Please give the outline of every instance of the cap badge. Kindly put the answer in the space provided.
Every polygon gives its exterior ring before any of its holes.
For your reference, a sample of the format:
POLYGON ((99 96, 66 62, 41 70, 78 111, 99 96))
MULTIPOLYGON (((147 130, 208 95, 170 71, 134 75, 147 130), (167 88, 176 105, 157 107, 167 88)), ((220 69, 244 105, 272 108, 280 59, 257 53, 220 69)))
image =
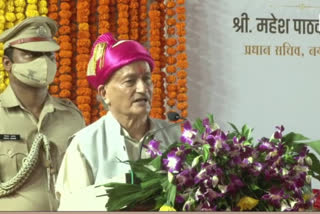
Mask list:
POLYGON ((42 37, 48 37, 49 36, 48 33, 47 29, 44 27, 46 26, 40 25, 36 31, 39 36, 42 37))

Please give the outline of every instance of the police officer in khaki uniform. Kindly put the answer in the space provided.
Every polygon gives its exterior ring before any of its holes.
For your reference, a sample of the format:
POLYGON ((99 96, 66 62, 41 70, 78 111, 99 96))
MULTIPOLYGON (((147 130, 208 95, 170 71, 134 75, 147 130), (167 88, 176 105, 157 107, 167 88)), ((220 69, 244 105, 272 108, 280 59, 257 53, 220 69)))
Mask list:
POLYGON ((81 113, 71 101, 56 98, 49 95, 47 86, 53 81, 56 71, 55 51, 59 50, 59 45, 52 39, 58 29, 56 23, 48 17, 34 17, 25 20, 16 26, 0 34, 0 42, 4 43, 5 53, 3 59, 3 65, 9 73, 10 84, 0 96, 0 210, 5 211, 53 211, 57 209, 58 203, 54 195, 54 186, 56 174, 67 146, 68 137, 72 135, 85 126, 81 113))

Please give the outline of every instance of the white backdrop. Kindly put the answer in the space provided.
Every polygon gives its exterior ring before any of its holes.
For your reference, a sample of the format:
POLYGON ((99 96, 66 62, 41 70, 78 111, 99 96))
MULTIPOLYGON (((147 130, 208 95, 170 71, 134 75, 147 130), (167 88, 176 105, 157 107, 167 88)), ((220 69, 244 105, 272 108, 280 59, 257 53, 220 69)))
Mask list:
MULTIPOLYGON (((186 2, 187 16, 187 50, 189 62, 188 92, 189 98, 189 119, 202 118, 208 113, 213 113, 218 124, 223 128, 231 129, 226 122, 232 122, 239 127, 245 123, 254 128, 254 137, 258 138, 263 136, 270 137, 276 125, 284 125, 287 131, 299 132, 313 139, 320 139, 320 86, 319 82, 320 78, 319 66, 320 62, 320 56, 312 56, 308 53, 310 47, 320 47, 320 34, 299 34, 293 30, 293 24, 292 19, 318 19, 320 11, 320 2, 316 0, 302 1, 288 0, 189 0, 186 2), (253 56, 245 55, 245 45, 262 45, 279 46, 288 41, 291 45, 300 46, 304 56, 279 56, 275 54, 260 56, 253 56), (256 32, 256 18, 271 18, 271 12, 278 18, 289 18, 291 27, 288 34, 275 34, 256 32), (252 33, 237 33, 233 27, 233 17, 240 17, 243 12, 247 13, 250 18, 249 23, 252 33)), ((320 187, 319 183, 315 186, 320 187)))
POLYGON ((316 139, 320 138, 320 129, 319 125, 320 117, 320 74, 319 70, 320 56, 309 56, 308 48, 314 46, 320 47, 320 33, 300 35, 292 30, 287 34, 268 34, 255 31, 255 18, 271 18, 270 12, 278 18, 287 18, 318 19, 320 11, 320 2, 316 0, 311 1, 277 0, 186 0, 187 14, 187 49, 189 64, 188 92, 190 105, 189 110, 189 118, 193 120, 198 117, 203 117, 208 113, 213 113, 220 126, 229 128, 227 122, 232 122, 239 126, 245 123, 255 128, 254 134, 258 137, 264 136, 268 137, 272 134, 276 125, 284 124, 287 131, 293 131, 300 132, 311 138, 316 139), (277 56, 273 53, 269 56, 249 56, 244 54, 244 45, 267 45, 276 46, 281 45, 288 41, 291 45, 300 46, 306 56, 277 56), (238 33, 233 27, 233 17, 240 17, 243 12, 247 13, 250 18, 249 23, 253 33, 238 33), (296 8, 302 4, 319 8, 296 8))

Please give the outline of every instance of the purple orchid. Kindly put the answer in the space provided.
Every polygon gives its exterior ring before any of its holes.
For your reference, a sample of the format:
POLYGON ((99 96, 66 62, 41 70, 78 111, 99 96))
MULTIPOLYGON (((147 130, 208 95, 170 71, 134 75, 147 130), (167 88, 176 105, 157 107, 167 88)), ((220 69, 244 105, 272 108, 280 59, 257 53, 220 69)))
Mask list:
POLYGON ((272 187, 270 190, 270 192, 262 196, 262 199, 268 201, 269 203, 277 208, 280 208, 281 206, 281 200, 286 199, 289 197, 285 194, 283 189, 280 189, 276 187, 272 187))
POLYGON ((169 172, 176 173, 180 171, 182 166, 182 158, 177 155, 176 154, 176 150, 173 150, 167 154, 167 158, 165 159, 163 159, 163 164, 164 166, 169 172))
POLYGON ((281 139, 282 137, 282 132, 284 131, 284 127, 282 124, 281 126, 277 126, 276 128, 277 130, 274 134, 274 138, 277 139, 281 139))
POLYGON ((163 155, 162 154, 160 150, 159 151, 160 142, 155 140, 151 140, 147 145, 146 148, 147 146, 147 152, 150 156, 151 158, 155 158, 155 157, 163 155))
POLYGON ((189 145, 193 145, 194 140, 197 134, 197 130, 192 128, 192 126, 190 122, 188 121, 187 120, 184 124, 184 130, 180 138, 181 142, 191 144, 189 145))

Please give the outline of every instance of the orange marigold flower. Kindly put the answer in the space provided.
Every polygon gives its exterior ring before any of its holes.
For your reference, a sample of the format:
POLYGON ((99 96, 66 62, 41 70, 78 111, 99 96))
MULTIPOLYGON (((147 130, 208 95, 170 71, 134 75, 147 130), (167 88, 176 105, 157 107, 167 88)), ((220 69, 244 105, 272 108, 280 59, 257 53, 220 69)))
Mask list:
POLYGON ((162 76, 159 74, 152 74, 151 78, 152 82, 162 81, 162 76))
POLYGON ((70 19, 62 18, 61 20, 60 18, 59 24, 62 25, 69 25, 70 23, 70 19))
POLYGON ((59 9, 57 4, 50 4, 48 8, 48 12, 51 13, 58 11, 58 9, 59 9))
POLYGON ((176 11, 172 9, 168 9, 166 12, 167 15, 170 16, 174 16, 176 13, 176 11))
POLYGON ((90 59, 90 55, 86 54, 80 54, 82 55, 77 55, 76 58, 77 63, 78 62, 83 62, 91 60, 90 59))
POLYGON ((174 35, 176 31, 177 30, 173 27, 169 27, 167 30, 167 33, 170 35, 174 35))
POLYGON ((174 99, 170 99, 167 101, 167 105, 171 107, 175 106, 176 102, 176 100, 174 99))
POLYGON ((163 107, 163 103, 160 101, 154 100, 154 102, 153 100, 151 104, 152 108, 156 108, 163 107))
POLYGON ((55 85, 51 85, 49 88, 49 93, 52 94, 57 94, 59 91, 59 87, 55 85))
POLYGON ((179 79, 183 79, 187 77, 187 72, 183 70, 181 70, 177 72, 177 76, 179 79))
POLYGON ((67 58, 61 58, 60 61, 60 65, 70 66, 71 64, 71 59, 67 58))
POLYGON ((179 14, 184 14, 186 11, 185 7, 181 6, 180 6, 176 8, 176 12, 179 14))
POLYGON ((86 79, 87 75, 86 74, 86 70, 79 71, 79 69, 77 73, 77 78, 80 79, 86 79))
POLYGON ((176 25, 176 19, 174 18, 170 18, 166 20, 167 25, 171 26, 176 25))
POLYGON ((174 65, 177 61, 178 60, 174 57, 172 56, 168 56, 170 57, 167 57, 167 63, 170 65, 174 65))
POLYGON ((81 47, 77 48, 77 53, 79 54, 83 54, 90 53, 90 48, 84 47, 81 47))
POLYGON ((177 85, 175 84, 168 84, 167 87, 167 91, 169 92, 173 92, 177 91, 177 85))
POLYGON ((167 45, 171 47, 176 45, 177 44, 177 40, 174 38, 168 38, 166 42, 167 45))
POLYGON ((68 26, 60 26, 59 31, 58 29, 59 34, 69 34, 71 32, 71 28, 68 26))
POLYGON ((168 55, 175 55, 176 53, 176 49, 171 47, 168 47, 166 51, 168 55))
POLYGON ((186 15, 184 14, 178 14, 178 16, 177 17, 179 21, 185 21, 186 19, 186 15))
POLYGON ((186 48, 185 44, 180 44, 177 46, 177 50, 181 52, 185 51, 186 49, 186 48))
POLYGON ((168 92, 168 97, 171 99, 175 99, 177 97, 177 93, 173 91, 174 92, 168 92))
POLYGON ((186 38, 184 37, 179 37, 178 40, 180 44, 182 43, 186 43, 186 38))
POLYGON ((81 112, 88 111, 86 112, 91 112, 91 106, 88 104, 80 104, 82 105, 78 105, 79 110, 83 111, 81 112))
POLYGON ((185 87, 179 87, 178 89, 178 93, 186 93, 187 92, 187 88, 185 87))
POLYGON ((184 69, 188 68, 188 61, 178 61, 177 63, 177 67, 182 68, 180 69, 184 69))
POLYGON ((175 83, 176 81, 176 77, 174 75, 170 75, 166 77, 167 82, 170 83, 175 83))
POLYGON ((186 110, 182 110, 181 115, 182 117, 187 118, 188 116, 188 111, 186 110))
POLYGON ((76 94, 79 96, 91 96, 92 92, 92 90, 88 88, 79 88, 76 90, 76 94))
POLYGON ((69 35, 60 35, 58 39, 58 40, 60 43, 65 42, 71 42, 71 39, 69 35))
POLYGON ((89 24, 87 23, 80 23, 79 26, 79 30, 82 31, 88 31, 89 29, 89 24))
POLYGON ((64 19, 68 19, 72 16, 72 12, 67 10, 62 10, 59 12, 59 16, 64 19))
POLYGON ((72 50, 72 44, 69 42, 61 42, 60 45, 61 50, 72 50))
POLYGON ((59 68, 59 72, 62 74, 66 73, 70 73, 71 71, 71 67, 69 66, 60 66, 59 68))
POLYGON ((63 74, 59 76, 59 80, 62 82, 63 81, 72 81, 72 76, 68 74, 63 74))
POLYGON ((60 57, 71 58, 73 53, 72 52, 72 51, 61 50, 60 49, 59 54, 60 57))
POLYGON ((174 8, 176 5, 176 3, 172 1, 168 2, 167 3, 167 8, 174 8))
POLYGON ((58 18, 58 13, 51 13, 47 16, 50 18, 54 20, 57 20, 58 18))
POLYGON ((91 45, 91 40, 89 39, 78 39, 77 42, 77 47, 90 47, 91 45))
POLYGON ((125 34, 121 35, 120 34, 118 38, 121 40, 129 40, 129 36, 125 34))
POLYGON ((83 87, 88 88, 89 86, 89 84, 87 80, 85 79, 81 79, 83 80, 77 80, 77 84, 76 82, 77 87, 83 87))
POLYGON ((177 81, 178 87, 186 87, 187 83, 187 80, 185 79, 180 79, 177 81))
POLYGON ((53 84, 54 84, 58 85, 60 81, 58 77, 57 78, 57 74, 56 77, 54 79, 53 84))
POLYGON ((176 67, 171 65, 169 67, 168 65, 166 69, 167 73, 175 73, 176 71, 176 67))
POLYGON ((110 0, 99 0, 99 4, 102 5, 108 5, 110 2, 110 0))
POLYGON ((184 110, 188 108, 188 103, 186 102, 180 102, 177 104, 177 108, 180 110, 184 110))
POLYGON ((187 54, 185 53, 181 53, 177 55, 177 59, 180 61, 183 61, 187 59, 187 54))
POLYGON ((64 89, 71 90, 72 88, 72 83, 68 81, 64 81, 66 82, 61 82, 59 85, 60 89, 64 89))
POLYGON ((177 100, 180 102, 187 101, 188 100, 188 96, 186 94, 182 93, 183 94, 178 94, 177 96, 177 100))
POLYGON ((185 0, 177 0, 177 3, 180 4, 184 4, 185 2, 185 0))
POLYGON ((60 91, 59 96, 59 97, 64 98, 68 98, 72 95, 71 94, 70 90, 64 89, 60 91))
POLYGON ((97 10, 99 14, 108 13, 109 13, 110 9, 109 11, 109 6, 107 5, 101 5, 101 3, 97 10))
POLYGON ((76 102, 79 106, 79 104, 90 104, 91 102, 91 97, 89 96, 79 96, 76 98, 76 102))

